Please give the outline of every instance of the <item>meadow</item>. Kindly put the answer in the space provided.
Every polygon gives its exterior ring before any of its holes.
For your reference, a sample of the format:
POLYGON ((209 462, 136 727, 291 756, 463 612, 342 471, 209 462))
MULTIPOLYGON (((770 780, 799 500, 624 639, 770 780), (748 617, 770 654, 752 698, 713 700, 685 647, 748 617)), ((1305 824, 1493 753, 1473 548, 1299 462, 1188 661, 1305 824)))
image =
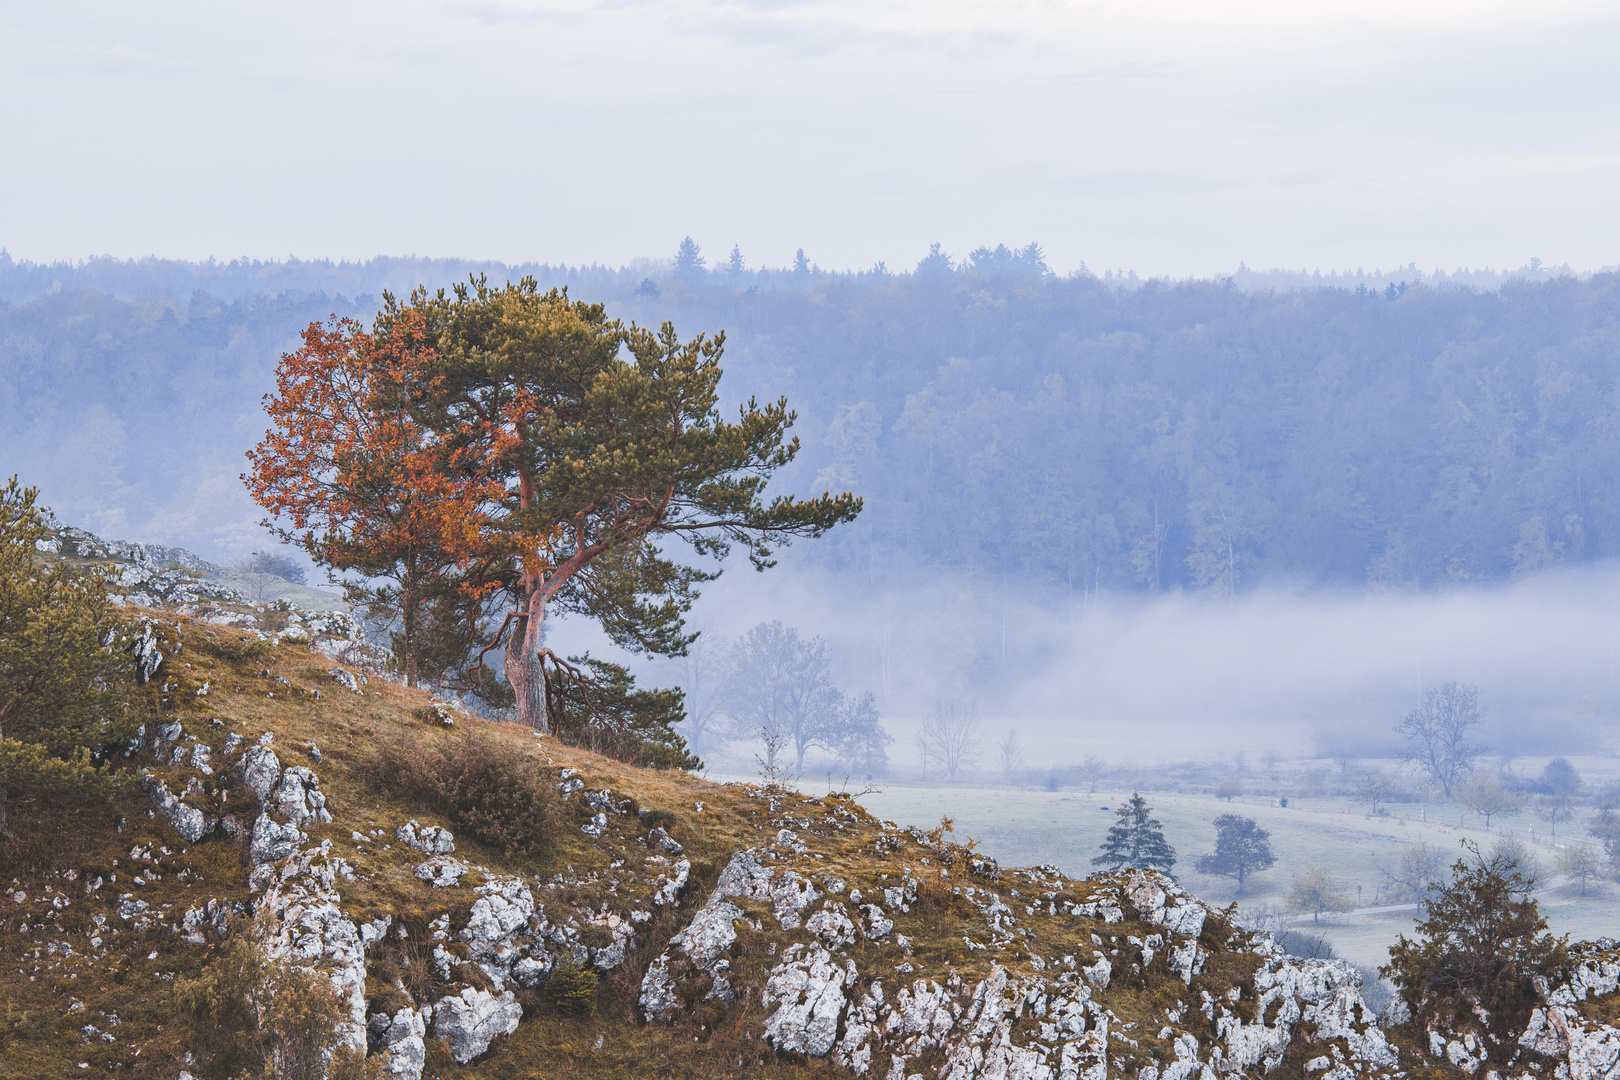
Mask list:
MULTIPOLYGON (((1482 819, 1448 803, 1395 803, 1384 815, 1372 816, 1343 797, 1290 797, 1286 808, 1275 797, 1239 796, 1227 802, 1207 793, 1145 792, 1179 857, 1173 873, 1190 891, 1215 904, 1238 903, 1240 911, 1289 920, 1288 925, 1325 935, 1337 953, 1365 968, 1387 961, 1387 950, 1399 934, 1410 931, 1417 911, 1410 905, 1387 911, 1364 910, 1386 906, 1387 870, 1394 867, 1404 846, 1425 841, 1440 850, 1449 863, 1468 840, 1488 849, 1500 836, 1511 834, 1525 841, 1541 867, 1541 885, 1536 895, 1552 930, 1577 940, 1620 935, 1620 886, 1592 880, 1584 891, 1557 873, 1558 845, 1589 842, 1580 818, 1563 826, 1555 839, 1530 812, 1493 819, 1488 831, 1482 819), (1214 849, 1214 818, 1227 812, 1248 816, 1270 832, 1276 865, 1251 877, 1239 898, 1234 880, 1197 873, 1195 858, 1214 849), (1286 910, 1291 877, 1315 865, 1327 866, 1359 909, 1354 913, 1322 916, 1319 922, 1286 910)), ((890 782, 859 800, 873 813, 904 825, 933 826, 943 815, 1005 865, 1052 864, 1073 877, 1092 872, 1091 860, 1115 815, 1112 809, 1132 792, 1101 786, 1096 792, 1046 791, 990 786, 927 786, 890 782)))

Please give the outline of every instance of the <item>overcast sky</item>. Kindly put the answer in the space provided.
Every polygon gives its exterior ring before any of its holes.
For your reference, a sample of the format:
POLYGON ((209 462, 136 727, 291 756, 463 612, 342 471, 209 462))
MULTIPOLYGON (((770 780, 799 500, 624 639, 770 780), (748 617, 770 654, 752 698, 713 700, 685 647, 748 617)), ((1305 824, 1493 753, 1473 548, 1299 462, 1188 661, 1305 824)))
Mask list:
POLYGON ((612 264, 669 253, 689 233, 715 258, 739 243, 751 264, 784 265, 800 246, 824 268, 910 267, 936 239, 957 256, 980 244, 1042 242, 1054 268, 1132 268, 1146 274, 1207 274, 1236 267, 1518 266, 1533 256, 1585 270, 1620 262, 1620 4, 1569 0, 999 3, 808 0, 379 3, 291 0, 256 5, 149 2, 0 4, 0 243, 16 258, 433 255, 612 264))

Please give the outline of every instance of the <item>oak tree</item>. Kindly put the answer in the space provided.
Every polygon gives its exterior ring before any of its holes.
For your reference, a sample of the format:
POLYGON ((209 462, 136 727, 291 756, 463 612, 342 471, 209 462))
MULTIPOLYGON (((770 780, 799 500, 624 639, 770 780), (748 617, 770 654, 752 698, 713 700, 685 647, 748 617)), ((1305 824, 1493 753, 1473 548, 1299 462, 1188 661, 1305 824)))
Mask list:
POLYGON ((1234 814, 1223 814, 1215 819, 1216 843, 1214 852, 1200 857, 1197 866, 1201 873, 1236 878, 1237 892, 1241 896, 1249 874, 1267 869, 1275 863, 1276 857, 1269 843, 1270 832, 1259 827, 1253 819, 1234 814))

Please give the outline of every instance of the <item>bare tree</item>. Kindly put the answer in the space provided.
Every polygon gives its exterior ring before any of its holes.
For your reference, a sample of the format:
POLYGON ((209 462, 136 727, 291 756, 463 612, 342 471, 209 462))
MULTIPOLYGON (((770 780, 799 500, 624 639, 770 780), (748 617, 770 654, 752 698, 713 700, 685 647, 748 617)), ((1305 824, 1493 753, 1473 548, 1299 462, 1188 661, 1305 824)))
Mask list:
POLYGON ((1389 898, 1398 902, 1404 901, 1415 902, 1423 900, 1430 884, 1444 879, 1446 870, 1445 858, 1441 851, 1426 843, 1418 843, 1405 846, 1393 867, 1381 868, 1389 898))
POLYGON ((1100 781, 1109 771, 1109 767, 1104 759, 1097 755, 1090 755, 1075 769, 1087 784, 1087 793, 1094 793, 1100 781))
POLYGON ((1482 816, 1488 830, 1492 816, 1516 812, 1523 806, 1523 800, 1519 794, 1505 788, 1494 776, 1482 772, 1477 774, 1465 785, 1458 790, 1458 800, 1465 808, 1482 816))
POLYGON ((1515 870, 1521 875, 1523 888, 1527 894, 1536 886, 1543 873, 1541 864, 1528 844, 1518 836, 1508 835, 1498 838, 1488 853, 1481 856, 1482 862, 1504 877, 1510 877, 1515 870))
POLYGON ((1450 680, 1437 687, 1425 688, 1419 705, 1393 727, 1405 741, 1405 759, 1429 776, 1441 789, 1446 799, 1453 799, 1453 789, 1473 770, 1475 760, 1485 747, 1470 741, 1470 734, 1482 721, 1478 687, 1450 680))
POLYGON ((785 790, 791 778, 783 766, 784 751, 789 742, 787 736, 780 731, 762 728, 759 734, 763 756, 756 752, 755 759, 758 774, 765 788, 776 791, 785 790))
POLYGON ((270 596, 278 577, 273 571, 268 561, 270 557, 266 553, 254 552, 239 563, 236 568, 242 577, 248 599, 253 604, 264 604, 270 596))
POLYGON ((1537 816, 1548 823, 1552 835, 1556 837, 1556 830, 1559 823, 1570 821, 1573 817, 1572 796, 1566 791, 1555 791, 1554 793, 1543 796, 1536 801, 1535 810, 1537 816))
POLYGON ((1021 744, 1017 728, 1009 728, 998 744, 997 762, 1007 783, 1012 783, 1017 773, 1023 769, 1025 761, 1024 751, 1021 744))
POLYGON ((674 658, 676 669, 675 682, 684 693, 687 741, 694 753, 700 756, 711 749, 720 739, 720 722, 728 688, 726 682, 730 649, 724 638, 700 629, 698 637, 689 645, 685 656, 674 658))
POLYGON ((933 705, 930 716, 923 726, 918 742, 925 756, 925 770, 930 761, 939 767, 949 782, 956 782, 960 776, 976 767, 982 754, 982 735, 974 704, 969 700, 954 698, 940 698, 933 705))
POLYGON ((1293 878, 1288 899, 1293 910, 1310 913, 1313 917, 1313 922, 1318 922, 1321 913, 1348 911, 1354 907, 1350 898, 1326 866, 1312 865, 1304 873, 1293 878))
POLYGON ((825 641, 818 637, 804 641, 795 629, 774 621, 757 625, 736 642, 731 650, 725 707, 735 734, 742 737, 758 737, 762 732, 782 737, 792 750, 797 775, 802 774, 805 754, 814 747, 836 752, 840 747, 839 717, 844 705, 842 694, 832 682, 825 641))
POLYGON ((1603 869, 1604 861, 1597 851, 1583 844, 1573 844, 1562 849, 1558 856, 1558 864, 1560 871, 1574 881, 1578 881, 1580 885, 1580 895, 1585 896, 1588 882, 1592 878, 1598 876, 1603 869))
POLYGON ((1357 802, 1368 804, 1370 816, 1378 813, 1379 803, 1387 797, 1393 786, 1393 781, 1388 775, 1376 768, 1368 768, 1357 772, 1353 782, 1353 789, 1357 802))

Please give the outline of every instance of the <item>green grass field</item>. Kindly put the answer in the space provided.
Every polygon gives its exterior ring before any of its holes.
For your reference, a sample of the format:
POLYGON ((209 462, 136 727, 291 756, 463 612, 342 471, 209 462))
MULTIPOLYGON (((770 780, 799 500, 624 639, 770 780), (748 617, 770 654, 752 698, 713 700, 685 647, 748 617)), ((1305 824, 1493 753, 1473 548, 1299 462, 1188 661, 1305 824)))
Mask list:
MULTIPOLYGON (((1326 865, 1361 907, 1383 903, 1381 867, 1395 864, 1403 845, 1425 841, 1446 852, 1461 852, 1459 841, 1473 839, 1488 849, 1497 837, 1498 821, 1488 833, 1475 815, 1462 824, 1454 804, 1395 804, 1388 817, 1370 817, 1341 798, 1293 798, 1286 810, 1268 798, 1237 798, 1228 803, 1206 795, 1148 793, 1148 800, 1180 857, 1174 873, 1188 889, 1215 905, 1238 900, 1241 908, 1285 907, 1291 876, 1313 865, 1326 865), (1193 861, 1214 848, 1214 818, 1229 811, 1251 817, 1270 832, 1277 865, 1251 878, 1244 897, 1236 897, 1234 881, 1198 874, 1193 861)), ((860 800, 874 813, 905 825, 933 826, 943 814, 954 818, 957 833, 972 835, 988 853, 1007 865, 1051 864, 1076 877, 1091 872, 1090 860, 1115 816, 1111 809, 1131 792, 1103 789, 1092 795, 989 787, 930 787, 890 784, 860 800)), ((1542 865, 1544 888, 1537 896, 1553 930, 1579 939, 1620 935, 1620 892, 1614 885, 1589 884, 1586 897, 1557 877, 1556 850, 1539 827, 1532 849, 1542 865)), ((1383 963, 1396 936, 1411 929, 1414 911, 1326 917, 1317 925, 1300 928, 1324 932, 1339 954, 1365 967, 1383 963)), ((1526 839, 1532 817, 1508 817, 1500 826, 1526 839)), ((1564 830, 1578 836, 1583 830, 1574 822, 1564 830)))

